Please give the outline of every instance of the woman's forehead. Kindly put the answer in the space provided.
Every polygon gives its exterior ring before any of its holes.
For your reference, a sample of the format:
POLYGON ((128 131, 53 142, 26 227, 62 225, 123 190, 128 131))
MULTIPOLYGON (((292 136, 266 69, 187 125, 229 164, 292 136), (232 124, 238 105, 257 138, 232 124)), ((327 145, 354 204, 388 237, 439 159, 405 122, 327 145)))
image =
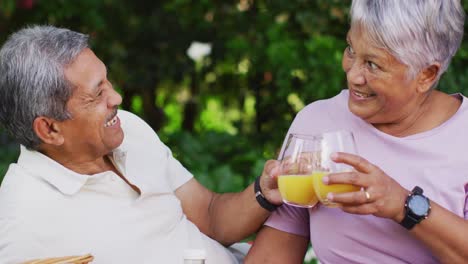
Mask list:
POLYGON ((384 63, 388 65, 393 64, 401 64, 401 62, 393 55, 389 49, 376 41, 375 38, 372 38, 368 31, 363 27, 351 27, 347 34, 347 40, 354 50, 367 59, 377 60, 381 63, 384 63))

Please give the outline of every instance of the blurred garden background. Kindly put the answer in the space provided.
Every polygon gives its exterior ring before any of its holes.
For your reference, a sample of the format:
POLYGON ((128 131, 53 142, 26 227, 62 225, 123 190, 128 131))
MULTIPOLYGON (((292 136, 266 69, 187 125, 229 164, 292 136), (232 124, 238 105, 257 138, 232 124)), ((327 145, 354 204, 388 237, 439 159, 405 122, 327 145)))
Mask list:
MULTIPOLYGON (((342 53, 346 45, 345 37, 348 27, 349 0, 239 0, 233 1, 195 0, 165 0, 153 1, 131 0, 0 0, 0 44, 14 31, 31 24, 49 24, 90 34, 92 48, 108 67, 109 78, 123 97, 122 108, 140 115, 157 131, 160 137, 172 150, 174 155, 207 187, 218 192, 240 191, 261 173, 265 160, 275 158, 289 126, 297 112, 310 102, 333 96, 346 86, 341 64, 342 53)), ((466 37, 461 48, 439 85, 440 89, 452 93, 461 92, 468 96, 468 41, 466 37)), ((10 163, 16 160, 19 150, 18 145, 0 127, 0 182, 10 163)), ((464 1, 465 10, 468 10, 468 1, 464 1)))

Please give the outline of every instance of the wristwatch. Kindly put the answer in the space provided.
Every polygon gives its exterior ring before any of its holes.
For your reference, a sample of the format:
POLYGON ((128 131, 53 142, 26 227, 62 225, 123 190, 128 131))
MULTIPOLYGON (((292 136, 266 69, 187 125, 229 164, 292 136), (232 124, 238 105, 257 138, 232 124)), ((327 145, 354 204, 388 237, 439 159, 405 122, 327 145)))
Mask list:
POLYGON ((400 224, 407 229, 410 230, 417 224, 423 220, 427 218, 431 210, 430 200, 425 196, 423 194, 423 189, 416 185, 406 199, 405 206, 405 214, 404 218, 400 224))
POLYGON ((271 203, 266 199, 262 192, 260 185, 260 176, 258 176, 255 181, 254 186, 254 190, 256 199, 260 206, 267 210, 271 212, 275 210, 275 209, 280 206, 271 203))

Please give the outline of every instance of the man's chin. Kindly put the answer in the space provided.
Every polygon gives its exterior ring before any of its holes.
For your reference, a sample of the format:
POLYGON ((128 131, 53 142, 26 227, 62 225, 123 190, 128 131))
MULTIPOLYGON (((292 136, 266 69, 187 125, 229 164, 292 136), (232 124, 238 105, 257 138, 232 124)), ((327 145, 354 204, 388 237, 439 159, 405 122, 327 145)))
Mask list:
POLYGON ((123 131, 121 135, 122 136, 117 137, 117 136, 114 137, 112 142, 110 142, 107 144, 105 144, 109 147, 110 151, 113 151, 118 148, 122 145, 124 138, 124 136, 123 131))

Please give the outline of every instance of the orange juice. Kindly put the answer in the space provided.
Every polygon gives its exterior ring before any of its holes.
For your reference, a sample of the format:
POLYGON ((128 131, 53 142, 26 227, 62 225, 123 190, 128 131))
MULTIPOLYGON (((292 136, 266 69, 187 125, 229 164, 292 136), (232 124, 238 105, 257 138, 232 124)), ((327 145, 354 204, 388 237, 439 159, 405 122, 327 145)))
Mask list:
POLYGON ((337 204, 330 202, 326 197, 329 192, 335 193, 339 193, 352 192, 359 191, 360 187, 354 185, 346 184, 337 184, 325 185, 322 180, 323 177, 329 174, 329 172, 313 172, 313 184, 315 192, 319 201, 323 204, 329 206, 337 206, 337 204))
POLYGON ((278 184, 279 190, 284 201, 289 204, 302 207, 311 207, 317 203, 317 198, 313 186, 313 175, 280 175, 278 178, 278 184))

